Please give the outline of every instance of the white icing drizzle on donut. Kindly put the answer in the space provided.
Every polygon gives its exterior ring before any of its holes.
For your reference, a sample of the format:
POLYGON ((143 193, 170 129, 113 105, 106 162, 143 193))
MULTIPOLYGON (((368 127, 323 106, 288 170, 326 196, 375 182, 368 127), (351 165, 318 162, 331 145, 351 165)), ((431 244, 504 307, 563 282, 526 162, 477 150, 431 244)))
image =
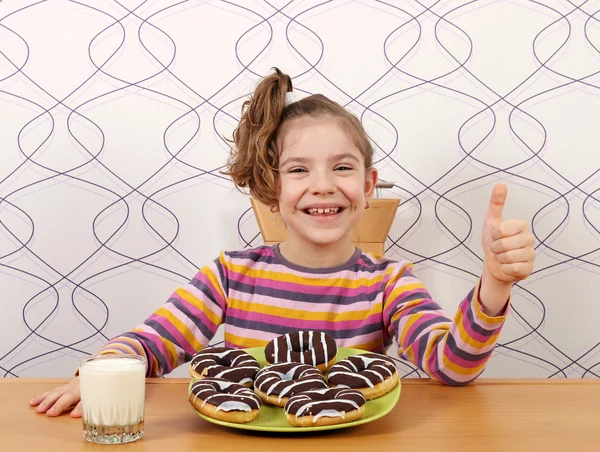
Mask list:
POLYGON ((292 347, 291 338, 289 333, 287 333, 285 334, 287 349, 287 361, 289 362, 291 361, 291 357, 292 347))
MULTIPOLYGON (((324 357, 325 357, 324 362, 326 365, 329 361, 328 354, 328 350, 325 337, 325 333, 323 332, 321 332, 321 342, 323 346, 324 352, 324 357)), ((316 362, 315 364, 312 365, 316 365, 316 362)))
POLYGON ((316 367, 322 364, 327 364, 336 356, 337 350, 335 339, 324 332, 316 332, 311 330, 301 331, 289 332, 276 337, 269 342, 266 347, 266 360, 271 364, 276 364, 290 362, 298 362, 304 364, 310 364, 316 367))
MULTIPOLYGON (((322 403, 325 403, 321 400, 317 401, 310 402, 303 406, 299 409, 296 415, 296 417, 302 416, 302 412, 303 413, 310 408, 315 405, 322 403)), ((353 401, 351 400, 340 398, 335 398, 337 399, 333 399, 337 402, 343 402, 349 404, 352 408, 346 411, 351 411, 351 409, 359 409, 359 405, 353 401)), ((333 411, 335 410, 330 410, 333 411)))
POLYGON ((324 417, 340 417, 345 420, 345 412, 341 412, 336 410, 324 410, 314 416, 313 419, 313 423, 316 423, 319 418, 324 417))
POLYGON ((241 402, 233 401, 228 401, 223 403, 216 407, 215 412, 222 411, 227 411, 225 412, 234 411, 242 411, 249 412, 253 409, 247 404, 241 402))
MULTIPOLYGON (((202 367, 202 372, 206 371, 207 373, 212 369, 222 367, 225 369, 212 377, 214 378, 223 378, 228 379, 229 373, 238 372, 242 370, 259 371, 259 366, 255 359, 250 355, 246 353, 240 353, 240 350, 236 349, 225 350, 219 353, 213 351, 207 348, 201 351, 193 358, 193 362, 191 365, 194 371, 197 372, 199 367, 202 367), (238 353, 240 355, 232 359, 230 367, 223 366, 215 361, 215 357, 220 360, 232 353, 238 353), (206 366, 201 365, 208 362, 213 364, 206 366), (238 363, 243 363, 246 365, 238 365, 238 363)), ((252 378, 245 378, 241 380, 241 384, 252 381, 252 378)))
POLYGON ((249 412, 260 407, 260 400, 256 394, 250 389, 243 387, 237 389, 231 393, 224 392, 233 385, 239 386, 238 383, 220 380, 205 379, 196 381, 192 386, 191 391, 194 396, 193 401, 195 402, 199 397, 202 401, 202 408, 208 403, 212 405, 211 399, 221 396, 232 397, 236 400, 229 400, 218 404, 214 404, 216 407, 215 411, 242 411, 249 412), (215 389, 212 383, 217 383, 219 390, 215 389), (203 394, 216 392, 214 394, 204 397, 203 394))
POLYGON ((327 394, 333 388, 325 388, 306 391, 296 395, 289 399, 285 409, 287 413, 289 407, 299 403, 301 404, 295 415, 296 419, 316 405, 330 402, 341 403, 346 406, 343 410, 327 409, 322 410, 313 416, 313 424, 321 417, 340 417, 344 419, 347 412, 357 410, 366 402, 363 396, 355 390, 349 389, 348 390, 336 391, 336 395, 329 400, 312 400, 311 394, 327 394), (348 398, 349 395, 360 396, 362 405, 348 398))
MULTIPOLYGON (((365 382, 366 386, 371 387, 376 386, 366 374, 374 376, 374 380, 382 382, 387 378, 393 376, 396 371, 395 366, 391 370, 389 362, 382 358, 367 356, 359 354, 352 356, 352 359, 362 361, 362 370, 358 368, 351 359, 347 358, 335 364, 330 370, 328 377, 329 381, 337 376, 344 376, 355 379, 359 379, 365 382)), ((349 385, 333 383, 338 387, 350 387, 349 385)))
POLYGON ((282 367, 286 367, 291 363, 281 363, 266 367, 262 369, 256 378, 256 388, 269 396, 275 393, 279 392, 278 397, 279 402, 290 393, 293 393, 295 388, 300 385, 320 385, 327 389, 327 385, 318 369, 304 364, 299 364, 292 367, 284 373, 277 370, 282 367), (295 378, 294 375, 298 369, 306 366, 295 378), (295 380, 294 382, 290 384, 291 380, 295 380))

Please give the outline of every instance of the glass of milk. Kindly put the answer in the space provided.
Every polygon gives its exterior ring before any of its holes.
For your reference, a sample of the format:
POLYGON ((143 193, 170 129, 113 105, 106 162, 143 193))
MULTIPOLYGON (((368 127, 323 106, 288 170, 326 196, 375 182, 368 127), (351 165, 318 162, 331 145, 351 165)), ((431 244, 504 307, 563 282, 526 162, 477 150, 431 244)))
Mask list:
POLYGON ((144 429, 144 410, 146 361, 144 357, 133 355, 106 354, 91 356, 81 359, 79 363, 79 374, 82 409, 83 435, 89 442, 104 444, 115 444, 131 442, 142 437, 144 429))

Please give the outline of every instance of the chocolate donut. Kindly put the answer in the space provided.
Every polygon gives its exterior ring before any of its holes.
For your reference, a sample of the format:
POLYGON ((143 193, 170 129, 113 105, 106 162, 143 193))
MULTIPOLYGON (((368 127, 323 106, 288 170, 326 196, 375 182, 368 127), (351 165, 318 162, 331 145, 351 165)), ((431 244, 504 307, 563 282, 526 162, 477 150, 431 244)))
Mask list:
POLYGON ((204 378, 193 383, 190 390, 189 400, 195 409, 209 417, 229 422, 240 423, 244 423, 254 420, 259 414, 260 408, 262 403, 259 397, 250 389, 241 385, 224 379, 216 378, 204 378))
POLYGON ((291 424, 302 427, 326 425, 330 425, 351 422, 364 416, 366 401, 361 392, 353 389, 337 388, 326 388, 306 391, 290 397, 284 408, 288 420, 291 424))
POLYGON ((357 389, 369 400, 382 396, 393 389, 397 384, 399 380, 397 368, 393 360, 387 356, 374 353, 364 353, 350 356, 332 366, 327 376, 329 385, 333 387, 348 388, 357 389))
POLYGON ((204 378, 222 378, 248 387, 252 387, 253 380, 260 368, 258 361, 248 353, 242 350, 225 347, 210 347, 202 350, 196 353, 192 359, 190 365, 190 373, 191 377, 197 380, 204 378))
POLYGON ((307 364, 293 363, 281 363, 268 366, 260 370, 256 376, 254 384, 255 392, 259 395, 263 402, 283 408, 289 397, 301 392, 312 389, 328 387, 322 374, 318 369, 307 364))
POLYGON ((335 340, 330 336, 324 332, 304 331, 298 331, 280 336, 269 342, 265 348, 265 358, 268 363, 273 364, 288 362, 295 362, 312 365, 323 371, 329 368, 335 361, 337 353, 337 346, 335 340))

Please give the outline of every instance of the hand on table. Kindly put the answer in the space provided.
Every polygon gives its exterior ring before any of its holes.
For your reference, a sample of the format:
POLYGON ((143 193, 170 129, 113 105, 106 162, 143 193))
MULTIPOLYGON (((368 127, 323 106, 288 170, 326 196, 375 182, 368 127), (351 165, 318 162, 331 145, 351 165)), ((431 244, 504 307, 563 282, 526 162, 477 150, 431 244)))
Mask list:
POLYGON ((30 406, 36 407, 36 413, 45 413, 51 417, 57 416, 74 406, 71 412, 71 416, 75 418, 81 417, 80 385, 78 376, 68 383, 53 390, 44 393, 39 396, 34 398, 29 401, 30 406))

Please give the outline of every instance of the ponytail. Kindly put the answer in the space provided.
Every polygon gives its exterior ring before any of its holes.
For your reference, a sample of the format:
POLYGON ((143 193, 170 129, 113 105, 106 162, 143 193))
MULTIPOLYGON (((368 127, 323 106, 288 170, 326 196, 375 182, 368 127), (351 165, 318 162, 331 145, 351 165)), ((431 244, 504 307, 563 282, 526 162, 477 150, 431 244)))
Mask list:
POLYGON ((286 93, 292 91, 292 82, 289 76, 275 67, 275 72, 261 80, 250 99, 243 104, 241 118, 238 126, 234 132, 233 139, 234 145, 228 161, 228 171, 224 173, 232 177, 237 187, 249 189, 252 196, 267 204, 277 203, 277 195, 274 189, 278 170, 278 152, 274 144, 274 139, 282 121, 283 112, 285 107, 286 93))

